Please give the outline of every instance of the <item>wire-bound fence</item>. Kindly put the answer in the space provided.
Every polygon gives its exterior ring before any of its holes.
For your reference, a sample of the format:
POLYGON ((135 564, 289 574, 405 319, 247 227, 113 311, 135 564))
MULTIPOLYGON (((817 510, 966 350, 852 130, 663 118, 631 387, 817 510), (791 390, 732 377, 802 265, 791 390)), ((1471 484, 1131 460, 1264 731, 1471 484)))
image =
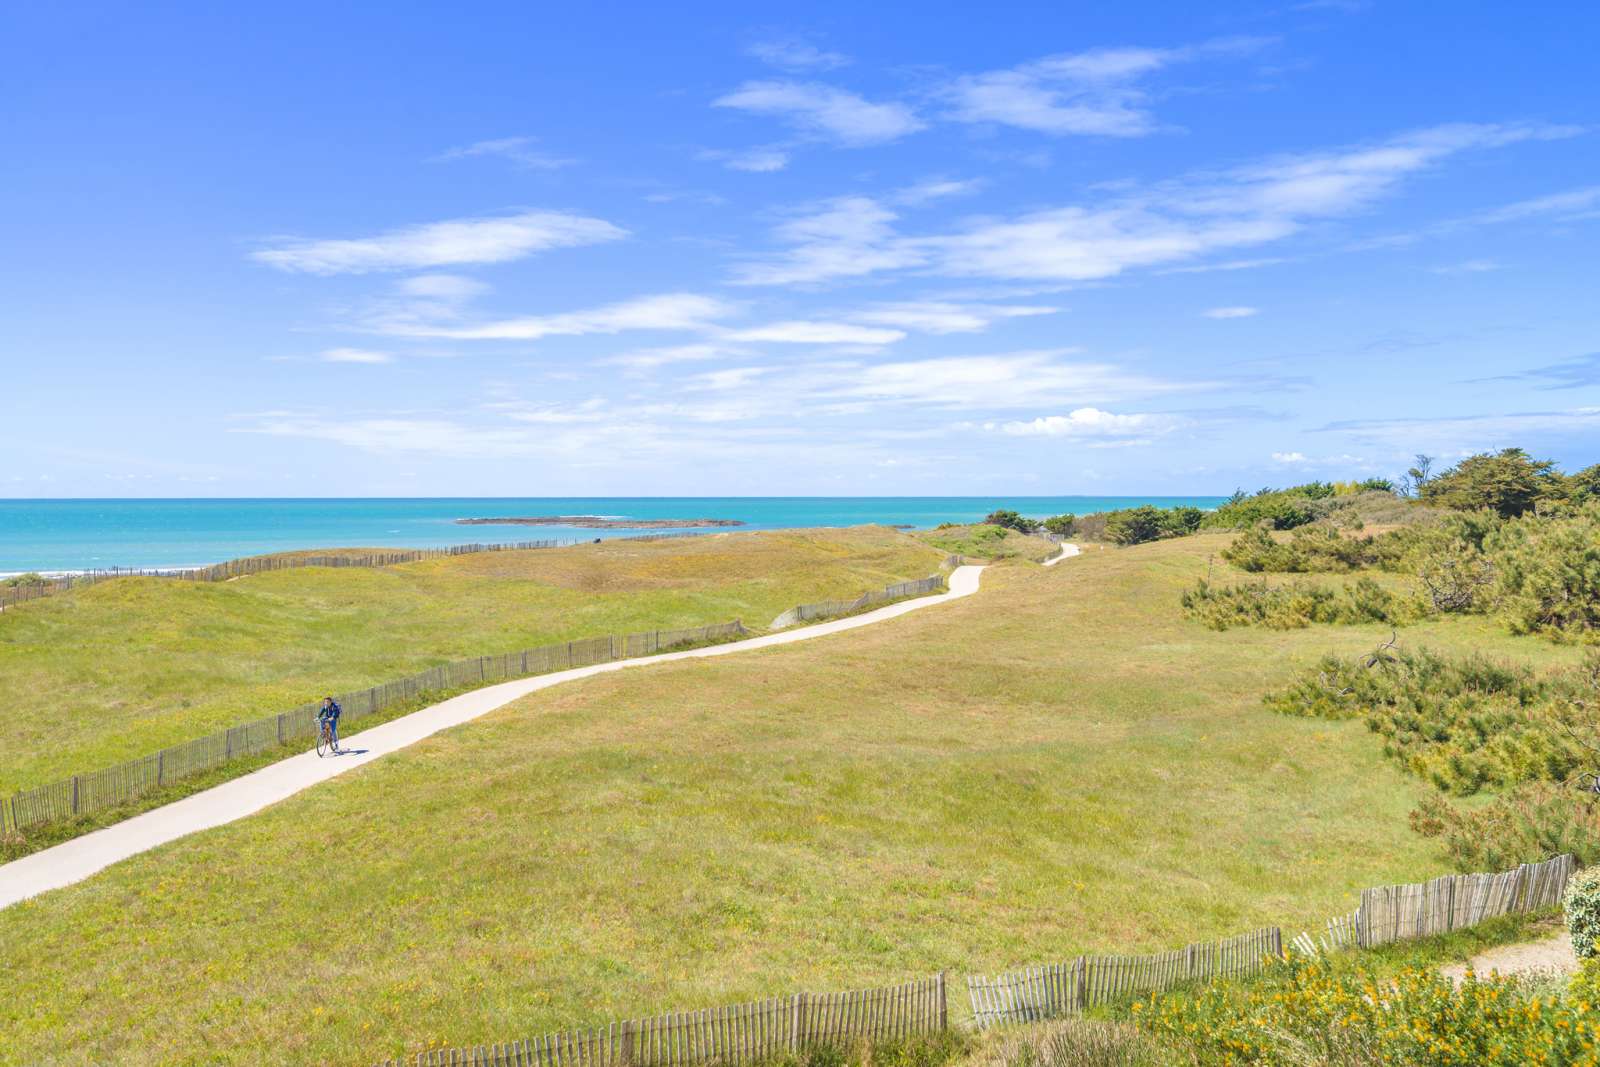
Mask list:
MULTIPOLYGON (((0 802, 0 830, 16 830, 99 811, 134 800, 164 786, 246 756, 257 754, 316 733, 319 701, 205 736, 126 763, 19 792, 0 802)), ((430 692, 459 689, 654 653, 677 646, 730 639, 748 633, 741 621, 699 627, 589 638, 525 650, 452 662, 398 680, 336 695, 346 719, 357 719, 430 692)))
POLYGON ((979 1029, 1071 1015, 1138 995, 1170 989, 1182 983, 1258 974, 1268 959, 1282 954, 1281 933, 1275 926, 1216 942, 1189 945, 1182 949, 1147 955, 1125 956, 1080 956, 1070 961, 1024 968, 992 977, 968 976, 967 985, 975 1024, 979 1029))
POLYGON ((691 1067, 696 1065, 753 1063, 818 1046, 833 1046, 856 1039, 895 1040, 948 1028, 943 974, 899 985, 848 992, 816 994, 804 993, 730 1006, 669 1014, 504 1043, 424 1051, 384 1062, 380 1067, 691 1067))
POLYGON ((942 591, 946 588, 944 575, 933 575, 924 579, 892 584, 879 591, 869 591, 852 600, 838 600, 799 605, 787 610, 774 619, 769 628, 773 630, 780 630, 802 622, 850 614, 872 606, 942 591))

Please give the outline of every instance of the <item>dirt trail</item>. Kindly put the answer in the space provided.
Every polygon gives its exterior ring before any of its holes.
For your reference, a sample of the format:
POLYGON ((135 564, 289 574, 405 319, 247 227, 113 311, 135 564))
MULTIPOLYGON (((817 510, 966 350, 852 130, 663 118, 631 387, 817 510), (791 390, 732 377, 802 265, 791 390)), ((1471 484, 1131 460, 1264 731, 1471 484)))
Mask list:
MULTIPOLYGON (((1470 966, 1476 974, 1484 976, 1495 970, 1502 975, 1544 973, 1570 974, 1577 970, 1577 961, 1567 932, 1563 931, 1550 937, 1536 941, 1502 946, 1487 950, 1471 959, 1470 966)), ((1441 973, 1455 981, 1463 979, 1469 965, 1464 963, 1441 968, 1441 973)))

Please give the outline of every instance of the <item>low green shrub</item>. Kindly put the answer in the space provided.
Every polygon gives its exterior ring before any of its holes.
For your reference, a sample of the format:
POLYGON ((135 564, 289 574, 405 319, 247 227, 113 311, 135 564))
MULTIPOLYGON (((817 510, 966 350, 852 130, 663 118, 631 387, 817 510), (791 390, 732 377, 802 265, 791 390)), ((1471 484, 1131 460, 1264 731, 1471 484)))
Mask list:
POLYGON ((1538 678, 1528 667, 1495 662, 1479 655, 1451 659, 1424 649, 1416 652, 1386 647, 1370 656, 1351 659, 1327 655, 1293 683, 1264 697, 1267 706, 1283 714, 1338 719, 1361 718, 1384 739, 1384 753, 1443 791, 1466 795, 1487 787, 1505 787, 1528 781, 1565 781, 1594 763, 1593 726, 1582 713, 1600 677, 1600 658, 1592 658, 1581 668, 1538 678))
POLYGON ((1590 867, 1579 872, 1569 881, 1564 897, 1565 918, 1575 953, 1579 959, 1587 960, 1600 957, 1600 867, 1590 867))
POLYGON ((1164 509, 1149 505, 1104 513, 1104 538, 1118 545, 1133 545, 1193 533, 1199 528, 1206 514, 1197 507, 1182 506, 1164 509))
POLYGON ((1013 510, 1005 509, 997 509, 984 518, 984 524, 1014 530, 1020 533, 1027 534, 1034 532, 1040 525, 1037 521, 1028 518, 1013 510))
POLYGON ((1046 518, 1042 524, 1045 530, 1055 535, 1064 537, 1073 535, 1077 519, 1071 512, 1046 518))
POLYGON ((1423 836, 1439 839, 1457 870, 1467 872, 1508 869, 1520 864, 1539 862, 1556 855, 1572 853, 1582 865, 1600 863, 1600 800, 1594 794, 1553 782, 1536 781, 1516 784, 1485 804, 1465 807, 1438 795, 1424 797, 1410 816, 1411 827, 1423 836))
POLYGON ((1600 956, 1593 956, 1583 961, 1578 970, 1571 978, 1568 990, 1568 997, 1578 1003, 1580 1010, 1593 1011, 1600 1011, 1600 956))
POLYGON ((1484 552, 1493 565, 1493 596, 1496 609, 1513 633, 1537 633, 1560 640, 1593 641, 1600 637, 1600 505, 1592 504, 1569 514, 1546 517, 1528 516, 1503 523, 1485 537, 1484 552))
POLYGON ((1338 589, 1300 582, 1276 585, 1265 582, 1217 585, 1203 579, 1180 597, 1185 614, 1220 632, 1236 626, 1262 626, 1274 629, 1297 629, 1316 623, 1360 624, 1377 622, 1398 624, 1415 620, 1421 613, 1416 604, 1394 594, 1366 576, 1338 589))

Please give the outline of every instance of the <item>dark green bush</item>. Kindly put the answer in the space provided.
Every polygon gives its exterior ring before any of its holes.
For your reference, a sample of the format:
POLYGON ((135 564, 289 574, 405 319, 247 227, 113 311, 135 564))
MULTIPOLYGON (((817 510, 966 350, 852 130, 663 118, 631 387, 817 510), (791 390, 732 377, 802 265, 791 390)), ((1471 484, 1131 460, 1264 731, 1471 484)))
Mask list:
POLYGON ((984 524, 996 526, 1017 531, 1026 534, 1031 533, 1040 526, 1037 521, 1024 517, 1014 510, 1004 509, 997 509, 989 514, 984 520, 984 524))
POLYGON ((1541 781, 1518 784, 1484 805, 1466 808, 1437 795, 1425 797, 1410 817, 1412 828, 1425 837, 1439 838, 1458 871, 1505 870, 1522 863, 1538 862, 1569 851, 1584 865, 1600 862, 1600 798, 1571 786, 1541 781))
POLYGON ((1564 782, 1591 766, 1596 755, 1588 746, 1582 707, 1593 698, 1595 678, 1600 676, 1600 661, 1540 678, 1525 666, 1502 664, 1477 655, 1454 659, 1425 650, 1414 652, 1385 649, 1370 656, 1351 659, 1329 656, 1302 674, 1298 681, 1263 698, 1267 706, 1283 714, 1339 719, 1360 718, 1384 739, 1384 753, 1440 790, 1466 796, 1487 787, 1503 788, 1530 781, 1564 782))
POLYGON ((1496 453, 1483 453, 1469 457, 1443 473, 1426 481, 1420 488, 1421 499, 1435 505, 1456 510, 1489 510, 1503 517, 1515 517, 1534 509, 1541 500, 1562 498, 1564 480, 1551 461, 1533 460, 1522 448, 1508 448, 1496 453))
POLYGON ((1046 518, 1043 522, 1044 529, 1053 534, 1064 537, 1073 535, 1076 524, 1076 518, 1071 512, 1046 518))
POLYGON ((1355 624, 1378 622, 1397 624, 1412 621, 1418 613, 1415 604, 1399 598, 1370 578, 1364 576, 1352 584, 1335 589, 1303 582, 1273 585, 1264 581, 1221 586, 1202 580, 1181 596, 1181 603, 1187 615, 1218 631, 1240 626, 1262 626, 1274 629, 1297 629, 1316 623, 1355 624))
POLYGON ((1527 516, 1501 524, 1484 538, 1484 554, 1493 569, 1493 602, 1498 613, 1513 633, 1539 633, 1559 639, 1592 640, 1600 636, 1600 504, 1591 504, 1574 513, 1547 517, 1527 516))

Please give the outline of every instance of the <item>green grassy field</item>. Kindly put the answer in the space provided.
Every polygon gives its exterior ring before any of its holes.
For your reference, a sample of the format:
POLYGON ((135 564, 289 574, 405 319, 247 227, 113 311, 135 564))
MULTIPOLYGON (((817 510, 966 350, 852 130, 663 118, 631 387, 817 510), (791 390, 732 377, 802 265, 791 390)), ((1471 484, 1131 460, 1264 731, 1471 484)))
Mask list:
POLYGON ((335 692, 383 682, 447 661, 600 634, 701 625, 740 617, 757 630, 795 603, 844 597, 936 572, 943 554, 917 540, 882 527, 846 530, 739 534, 645 542, 611 541, 562 549, 485 553, 377 569, 310 568, 267 573, 220 583, 193 583, 154 578, 118 579, 0 612, 0 693, 29 695, 0 712, 0 795, 117 762, 335 692))
MULTIPOLYGON (((1014 562, 990 569, 977 595, 854 632, 746 655, 621 672, 545 691, 236 823, 133 858, 82 884, 0 912, 0 949, 9 982, 0 1002, 0 1061, 30 1063, 365 1063, 431 1042, 488 1042, 568 1026, 806 989, 855 987, 948 969, 957 975, 1093 951, 1151 951, 1276 923, 1295 931, 1350 908, 1359 887, 1436 875, 1446 866, 1405 824, 1421 785, 1400 775, 1362 725, 1284 718, 1263 710, 1258 696, 1322 652, 1363 650, 1389 634, 1367 626, 1214 633, 1182 619, 1176 599, 1228 537, 1211 536, 1087 554, 1049 570, 1014 562)), ((1479 620, 1445 620, 1403 632, 1402 640, 1547 659, 1566 654, 1543 641, 1508 637, 1479 620)))

